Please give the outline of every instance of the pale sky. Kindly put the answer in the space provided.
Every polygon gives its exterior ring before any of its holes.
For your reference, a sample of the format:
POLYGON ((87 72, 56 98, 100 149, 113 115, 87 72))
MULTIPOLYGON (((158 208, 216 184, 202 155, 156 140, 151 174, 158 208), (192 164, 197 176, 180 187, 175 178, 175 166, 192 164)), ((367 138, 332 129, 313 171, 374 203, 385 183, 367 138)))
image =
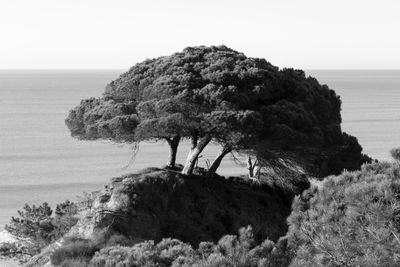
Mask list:
POLYGON ((145 0, 141 1, 129 0, 0 0, 0 69, 19 68, 27 69, 84 68, 126 69, 144 59, 167 55, 189 46, 200 45, 217 45, 224 44, 249 56, 265 58, 273 64, 282 67, 292 67, 306 69, 400 69, 400 0, 394 0, 277 0, 273 1, 265 0, 145 0))

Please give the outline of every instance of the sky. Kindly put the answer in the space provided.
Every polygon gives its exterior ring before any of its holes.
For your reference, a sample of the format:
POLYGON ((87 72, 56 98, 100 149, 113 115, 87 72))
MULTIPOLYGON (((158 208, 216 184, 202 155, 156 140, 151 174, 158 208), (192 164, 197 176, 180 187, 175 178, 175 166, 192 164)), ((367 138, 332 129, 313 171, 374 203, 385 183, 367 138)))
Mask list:
POLYGON ((291 67, 305 69, 400 69, 400 0, 301 0, 247 0, 243 1, 229 0, 111 0, 0 0, 0 69, 125 69, 145 59, 168 55, 181 50, 188 46, 207 45, 225 45, 252 57, 262 57, 278 67, 291 67))

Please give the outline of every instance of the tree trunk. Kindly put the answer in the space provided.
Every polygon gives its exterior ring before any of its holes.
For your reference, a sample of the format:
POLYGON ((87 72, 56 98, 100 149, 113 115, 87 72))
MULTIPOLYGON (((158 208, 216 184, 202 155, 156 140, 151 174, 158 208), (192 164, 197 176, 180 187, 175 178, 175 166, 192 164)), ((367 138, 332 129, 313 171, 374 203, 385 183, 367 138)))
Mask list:
POLYGON ((259 175, 260 169, 258 165, 258 161, 256 158, 254 162, 252 162, 252 160, 251 156, 248 156, 247 159, 247 164, 248 174, 249 178, 253 178, 255 175, 259 175))
POLYGON ((170 154, 169 159, 167 163, 167 167, 172 168, 174 168, 176 163, 176 160, 177 150, 181 137, 178 135, 172 138, 166 138, 167 141, 170 147, 170 154))
POLYGON ((222 161, 222 160, 225 156, 226 155, 232 151, 231 149, 227 147, 223 147, 223 148, 220 153, 214 161, 208 170, 207 174, 210 175, 215 174, 220 165, 222 161))
POLYGON ((254 166, 254 171, 253 169, 254 175, 255 177, 259 178, 261 171, 261 166, 257 163, 258 164, 254 166))
POLYGON ((182 171, 182 174, 187 175, 191 175, 193 172, 198 157, 203 150, 211 140, 211 136, 206 135, 197 142, 197 137, 192 137, 192 147, 188 155, 186 160, 185 165, 182 171))

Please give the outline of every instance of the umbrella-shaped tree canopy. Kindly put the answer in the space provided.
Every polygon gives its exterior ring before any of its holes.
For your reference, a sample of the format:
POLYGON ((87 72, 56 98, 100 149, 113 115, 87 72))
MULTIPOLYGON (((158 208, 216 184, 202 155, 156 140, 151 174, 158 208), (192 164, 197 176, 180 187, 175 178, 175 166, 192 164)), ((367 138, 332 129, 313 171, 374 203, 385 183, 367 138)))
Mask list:
POLYGON ((136 141, 166 139, 170 145, 171 151, 169 166, 174 167, 177 148, 181 138, 190 139, 192 146, 183 169, 183 174, 191 174, 199 155, 210 142, 218 143, 224 148, 210 168, 210 172, 215 172, 224 156, 232 151, 254 154, 272 162, 290 155, 290 159, 294 159, 298 154, 302 158, 296 164, 323 164, 313 158, 311 163, 307 161, 307 154, 323 154, 341 151, 351 143, 354 153, 344 155, 350 157, 337 161, 356 162, 345 166, 358 166, 361 158, 361 147, 354 137, 349 143, 349 136, 341 131, 340 98, 328 86, 319 84, 315 78, 307 77, 302 70, 280 69, 272 65, 264 59, 246 57, 244 54, 223 46, 200 47, 188 47, 181 52, 168 56, 151 59, 137 64, 108 85, 102 98, 85 100, 68 115, 67 124, 73 136, 89 139, 105 138, 117 141, 136 141))

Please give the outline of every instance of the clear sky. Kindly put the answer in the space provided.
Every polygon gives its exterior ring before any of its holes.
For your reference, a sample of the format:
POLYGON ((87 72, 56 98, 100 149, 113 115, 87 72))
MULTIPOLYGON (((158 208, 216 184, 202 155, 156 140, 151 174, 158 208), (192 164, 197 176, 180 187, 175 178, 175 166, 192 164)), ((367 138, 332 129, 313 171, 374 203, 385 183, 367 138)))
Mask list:
POLYGON ((306 69, 400 69, 400 0, 274 0, 246 0, 242 1, 228 0, 111 0, 0 0, 0 69, 17 68, 31 69, 74 68, 118 68, 125 69, 142 60, 163 55, 167 55, 193 45, 217 45, 224 44, 249 56, 264 57, 273 64, 282 67, 292 67, 306 69))

